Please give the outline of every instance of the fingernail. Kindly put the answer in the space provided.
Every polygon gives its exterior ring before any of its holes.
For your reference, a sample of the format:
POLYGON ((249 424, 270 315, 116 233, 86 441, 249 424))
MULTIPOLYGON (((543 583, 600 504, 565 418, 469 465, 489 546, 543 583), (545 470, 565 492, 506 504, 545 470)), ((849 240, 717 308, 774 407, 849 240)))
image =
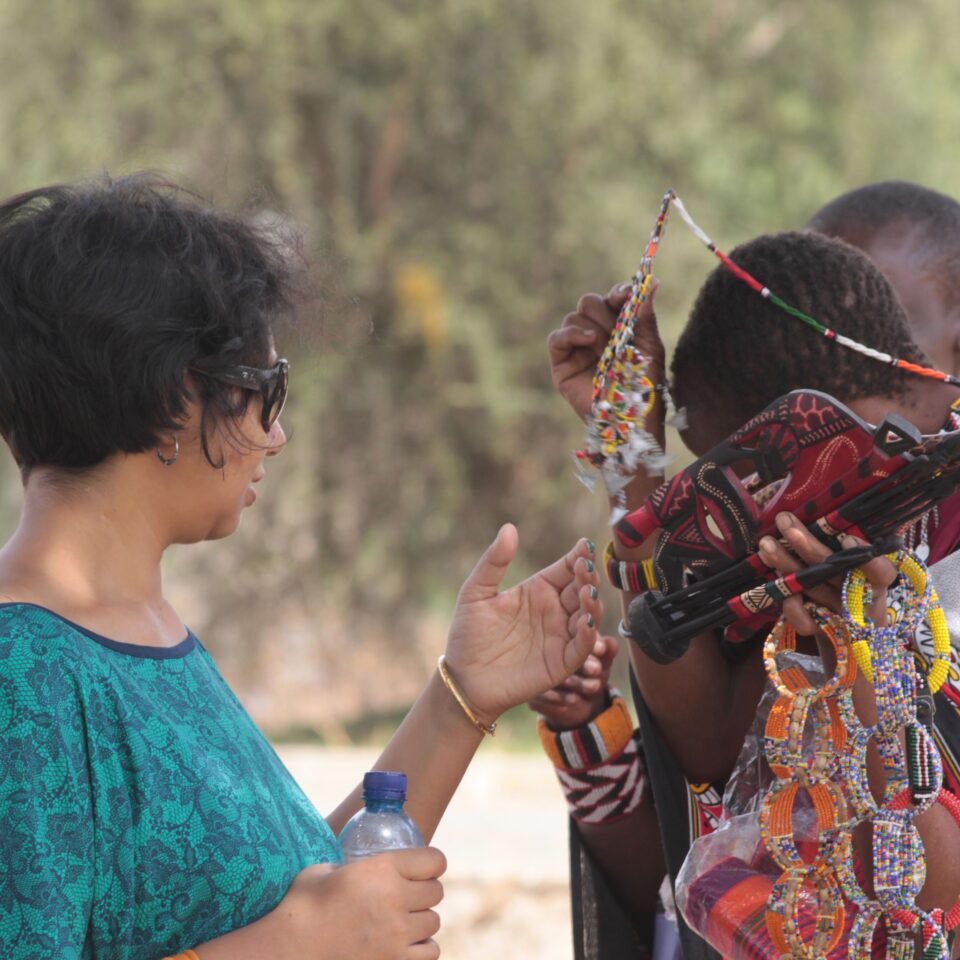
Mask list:
POLYGON ((627 292, 631 290, 633 285, 632 281, 627 281, 620 284, 617 288, 618 292, 623 293, 627 292))
POLYGON ((778 529, 784 532, 794 526, 794 521, 791 515, 785 512, 777 513, 776 522, 778 529))
POLYGON ((596 337, 596 331, 592 329, 578 328, 583 336, 590 338, 596 337))
POLYGON ((599 595, 598 591, 596 587, 591 587, 591 599, 595 601, 597 600, 599 595))
POLYGON ((587 626, 591 629, 595 627, 595 620, 592 614, 588 614, 587 626))
POLYGON ((595 545, 591 538, 586 538, 585 541, 589 551, 591 554, 595 554, 595 545))
POLYGON ((766 536, 761 539, 759 545, 761 551, 769 553, 774 551, 776 548, 776 542, 772 537, 766 536))
POLYGON ((593 561, 589 559, 585 559, 586 568, 588 573, 594 572, 595 567, 593 561))

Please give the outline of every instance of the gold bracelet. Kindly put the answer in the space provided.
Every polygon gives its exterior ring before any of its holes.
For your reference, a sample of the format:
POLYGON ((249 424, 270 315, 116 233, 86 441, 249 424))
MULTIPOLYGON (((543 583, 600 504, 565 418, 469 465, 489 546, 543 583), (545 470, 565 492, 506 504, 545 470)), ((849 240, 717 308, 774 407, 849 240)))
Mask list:
POLYGON ((497 724, 493 722, 488 725, 483 723, 466 701, 462 693, 453 680, 447 668, 444 654, 438 658, 438 668, 443 683, 453 696, 466 715, 476 728, 486 735, 494 736, 497 724))

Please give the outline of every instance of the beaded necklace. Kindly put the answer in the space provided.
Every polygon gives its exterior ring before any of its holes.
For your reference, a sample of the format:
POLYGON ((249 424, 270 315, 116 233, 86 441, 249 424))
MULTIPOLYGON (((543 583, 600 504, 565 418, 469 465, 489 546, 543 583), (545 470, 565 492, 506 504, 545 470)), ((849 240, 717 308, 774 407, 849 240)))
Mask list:
POLYGON ((782 954, 803 960, 825 957, 838 943, 845 925, 845 901, 854 911, 847 949, 849 960, 870 960, 877 926, 884 923, 889 959, 911 960, 919 934, 925 960, 947 959, 947 932, 960 924, 960 900, 948 911, 923 911, 915 903, 926 877, 924 850, 914 819, 937 802, 945 806, 960 827, 960 803, 942 789, 942 760, 927 724, 918 717, 918 704, 942 682, 941 655, 924 678, 918 675, 906 638, 912 636, 921 620, 935 621, 936 597, 924 565, 906 550, 892 557, 903 581, 903 615, 893 624, 876 627, 866 618, 863 571, 849 573, 844 585, 842 618, 808 605, 818 625, 835 650, 837 663, 834 676, 819 686, 812 685, 798 666, 780 667, 779 655, 796 650, 796 633, 782 618, 764 643, 764 663, 771 683, 778 695, 765 724, 764 753, 777 781, 763 799, 760 817, 761 836, 770 855, 783 871, 768 899, 766 922, 772 941, 782 954), (851 828, 864 819, 872 825, 873 899, 864 892, 854 866, 851 828), (858 671, 872 679, 878 722, 866 728, 854 709, 851 688, 858 671), (878 751, 886 780, 881 800, 874 800, 867 777, 867 747, 872 739, 878 751), (798 809, 812 810, 816 836, 805 833, 806 853, 796 835, 798 809), (814 924, 801 924, 801 913, 815 911, 814 924))
MULTIPOLYGON (((652 474, 662 473, 667 460, 658 442, 645 428, 646 420, 655 402, 658 391, 662 393, 670 421, 676 416, 666 383, 655 385, 648 375, 650 362, 633 343, 639 313, 651 294, 653 264, 665 227, 673 194, 670 190, 664 197, 640 265, 632 279, 630 295, 622 307, 594 375, 591 413, 587 420, 587 435, 585 448, 576 452, 577 463, 589 462, 600 469, 608 494, 617 497, 621 508, 614 511, 612 523, 622 515, 623 489, 640 462, 652 474)), ((592 490, 593 480, 589 473, 578 469, 579 478, 592 490)))
MULTIPOLYGON (((839 625, 823 612, 811 610, 837 652, 837 675, 812 697, 775 670, 778 651, 790 648, 791 632, 781 621, 765 643, 765 661, 771 681, 782 695, 792 694, 790 738, 798 747, 787 755, 777 738, 775 711, 767 722, 766 753, 774 773, 799 788, 810 774, 797 772, 801 761, 820 776, 828 776, 851 810, 845 823, 834 801, 834 817, 818 817, 818 825, 833 827, 848 839, 854 822, 869 821, 872 832, 873 899, 864 892, 854 868, 852 843, 833 838, 832 846, 821 844, 814 865, 821 873, 831 872, 839 889, 855 911, 847 952, 851 960, 870 960, 876 928, 883 921, 887 937, 887 956, 896 960, 913 958, 917 934, 922 936, 924 960, 947 957, 946 931, 960 921, 960 902, 949 913, 921 911, 915 903, 927 875, 923 844, 913 820, 939 801, 954 815, 956 804, 943 799, 941 757, 927 725, 918 718, 918 704, 942 683, 950 647, 945 628, 936 643, 937 655, 927 677, 919 677, 907 642, 924 618, 938 635, 935 593, 924 565, 906 550, 892 557, 898 569, 904 595, 902 616, 893 624, 877 627, 865 617, 865 577, 860 569, 847 575, 842 595, 843 618, 839 625), (874 684, 878 722, 866 728, 855 712, 847 680, 859 670, 874 684), (801 699, 805 694, 810 701, 829 699, 834 766, 818 757, 827 720, 815 717, 801 699), (867 746, 873 740, 883 765, 885 784, 881 801, 874 800, 867 777, 867 746), (801 737, 812 716, 814 736, 801 737)), ((775 943, 794 957, 805 958, 826 940, 809 944, 797 941, 794 929, 782 919, 791 909, 789 882, 775 885, 768 906, 767 923, 775 943)), ((842 921, 844 913, 835 907, 832 915, 821 905, 817 928, 842 921)), ((785 842, 767 827, 764 837, 773 856, 785 842)), ((820 879, 815 886, 819 901, 831 883, 820 879)))

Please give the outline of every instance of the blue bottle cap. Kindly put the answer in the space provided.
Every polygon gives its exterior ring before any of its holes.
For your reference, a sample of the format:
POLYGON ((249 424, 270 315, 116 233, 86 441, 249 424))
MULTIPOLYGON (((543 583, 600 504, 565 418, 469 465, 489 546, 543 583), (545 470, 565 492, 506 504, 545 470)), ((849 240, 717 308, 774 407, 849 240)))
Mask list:
POLYGON ((369 771, 365 774, 363 780, 363 793, 364 799, 406 801, 407 779, 406 773, 401 772, 369 771))

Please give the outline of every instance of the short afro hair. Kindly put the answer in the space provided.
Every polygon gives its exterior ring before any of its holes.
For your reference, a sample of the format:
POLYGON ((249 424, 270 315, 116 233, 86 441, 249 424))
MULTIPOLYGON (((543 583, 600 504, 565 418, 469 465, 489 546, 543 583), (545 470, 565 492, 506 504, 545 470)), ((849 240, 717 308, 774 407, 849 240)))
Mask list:
MULTIPOLYGON (((898 397, 905 392, 908 374, 833 342, 772 304, 719 264, 703 284, 671 360, 673 391, 677 405, 708 414, 726 436, 788 391, 804 388, 824 391, 842 402, 873 396, 898 397)), ((734 249, 729 257, 787 302, 831 328, 869 346, 915 363, 927 362, 910 337, 906 317, 892 286, 864 254, 847 244, 815 233, 794 232, 761 236, 734 249)))
POLYGON ((199 363, 209 376, 193 376, 194 397, 201 405, 203 450, 210 464, 217 466, 208 449, 209 430, 225 418, 242 416, 251 395, 216 381, 216 372, 237 364, 265 366, 270 355, 274 322, 290 309, 290 272, 281 246, 238 218, 212 209, 203 200, 153 175, 140 175, 37 189, 0 203, 0 430, 26 477, 36 465, 75 471, 91 468, 117 452, 137 453, 155 446, 162 433, 176 430, 191 396, 187 373, 199 363))
POLYGON ((937 266, 948 266, 955 269, 960 265, 960 203, 943 193, 907 181, 884 181, 859 188, 843 194, 824 206, 812 216, 807 225, 808 229, 862 246, 879 233, 890 228, 917 227, 917 252, 923 260, 937 266))

